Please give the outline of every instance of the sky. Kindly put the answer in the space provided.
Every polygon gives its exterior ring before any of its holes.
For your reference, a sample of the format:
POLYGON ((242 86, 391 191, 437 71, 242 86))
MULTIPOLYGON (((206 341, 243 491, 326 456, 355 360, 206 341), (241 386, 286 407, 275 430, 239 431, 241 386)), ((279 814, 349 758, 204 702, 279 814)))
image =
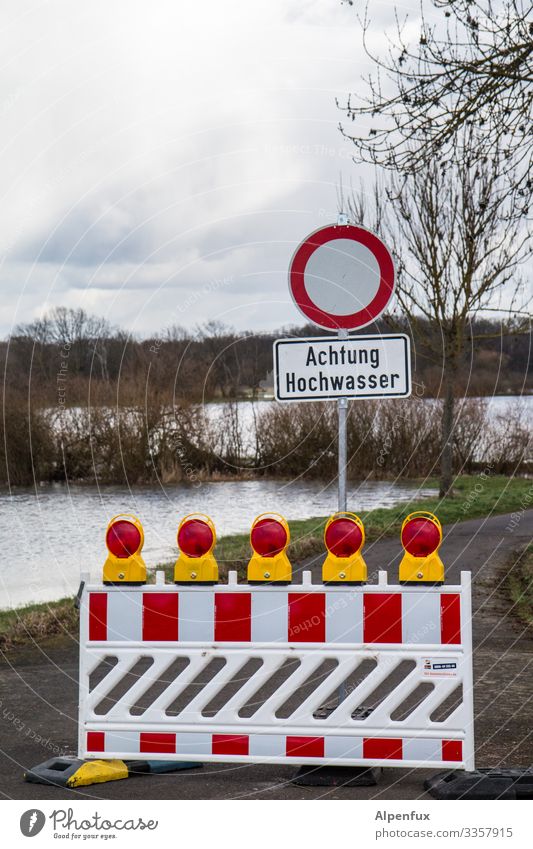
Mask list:
MULTIPOLYGON (((81 307, 143 337, 161 333, 174 324, 190 329, 213 319, 235 328, 259 331, 304 322, 288 294, 287 269, 296 246, 310 232, 337 219, 339 184, 358 186, 366 170, 352 161, 352 146, 337 129, 343 115, 334 103, 359 87, 367 65, 361 45, 361 28, 354 9, 338 0, 227 0, 156 0, 49 0, 6 0, 0 18, 0 285, 1 289, 0 336, 7 336, 17 324, 35 319, 54 306, 81 307)), ((385 48, 387 26, 393 26, 391 3, 373 2, 370 40, 377 49, 385 48)), ((402 3, 415 31, 417 18, 416 0, 402 3)))

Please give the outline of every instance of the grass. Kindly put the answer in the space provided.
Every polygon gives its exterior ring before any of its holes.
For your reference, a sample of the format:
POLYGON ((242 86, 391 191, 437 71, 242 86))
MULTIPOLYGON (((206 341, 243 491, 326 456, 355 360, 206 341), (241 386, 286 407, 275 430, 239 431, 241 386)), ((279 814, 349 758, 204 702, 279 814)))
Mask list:
POLYGON ((28 605, 20 608, 0 611, 0 650, 5 651, 15 647, 33 642, 40 642, 53 636, 68 634, 77 634, 79 617, 72 598, 64 598, 58 601, 28 605))
MULTIPOLYGON (((359 513, 365 525, 366 541, 373 541, 385 536, 399 536, 403 520, 411 511, 426 510, 435 513, 443 525, 491 515, 505 513, 533 505, 533 480, 521 478, 507 478, 502 476, 486 477, 469 477, 465 476, 458 479, 454 488, 454 497, 443 499, 435 497, 421 499, 415 497, 411 501, 388 508, 381 508, 359 513)), ((303 520, 294 520, 290 522, 291 543, 288 552, 290 559, 296 562, 324 551, 323 534, 327 517, 317 517, 303 520)), ((246 566, 250 555, 248 535, 239 534, 220 538, 215 550, 221 574, 225 575, 228 569, 237 569, 241 578, 245 577, 246 566)), ((436 481, 425 481, 424 486, 430 487, 438 485, 436 481)), ((169 577, 168 566, 164 564, 157 568, 165 568, 169 577)))
MULTIPOLYGON (((453 498, 441 499, 437 497, 418 499, 389 508, 376 509, 360 514, 365 526, 366 540, 371 541, 387 536, 399 536, 402 521, 408 513, 417 510, 427 510, 435 513, 443 524, 451 524, 465 520, 526 509, 533 506, 533 480, 522 478, 490 477, 481 475, 457 478, 453 498)), ((7 611, 0 611, 0 649, 7 649, 34 640, 38 642, 49 636, 76 632, 78 614, 70 598, 54 602, 29 606, 7 611)), ((323 552, 323 531, 327 517, 290 521, 291 542, 288 553, 291 560, 297 562, 323 552)), ((241 579, 245 578, 250 551, 248 533, 220 537, 215 550, 222 580, 230 569, 237 570, 241 579)), ((511 591, 520 599, 519 607, 531 620, 533 608, 533 551, 526 557, 523 576, 517 577, 511 591)), ((163 563, 149 570, 149 582, 154 582, 156 569, 164 569, 167 582, 173 579, 173 563, 163 563)), ((424 486, 437 486, 436 481, 425 481, 424 486)))
POLYGON ((508 586, 511 598, 514 604, 517 615, 523 622, 529 625, 533 625, 533 542, 525 547, 516 560, 514 556, 510 565, 508 581, 508 586))

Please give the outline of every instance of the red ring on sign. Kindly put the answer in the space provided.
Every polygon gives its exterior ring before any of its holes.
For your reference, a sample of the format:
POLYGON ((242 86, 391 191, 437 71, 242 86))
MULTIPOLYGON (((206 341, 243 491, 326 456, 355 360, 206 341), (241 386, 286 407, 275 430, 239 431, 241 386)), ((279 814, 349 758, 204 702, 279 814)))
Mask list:
POLYGON ((385 309, 394 291, 394 266, 392 258, 388 250, 380 239, 368 230, 354 225, 329 225, 314 232, 298 247, 291 261, 289 272, 289 286, 296 305, 305 316, 314 323, 322 327, 335 330, 342 329, 350 330, 366 326, 374 321, 385 309), (380 280, 378 290, 372 301, 363 309, 349 315, 337 315, 326 312, 314 304, 307 292, 305 285, 305 269, 310 258, 317 249, 327 243, 342 238, 347 238, 362 244, 370 250, 378 263, 380 271, 380 280))

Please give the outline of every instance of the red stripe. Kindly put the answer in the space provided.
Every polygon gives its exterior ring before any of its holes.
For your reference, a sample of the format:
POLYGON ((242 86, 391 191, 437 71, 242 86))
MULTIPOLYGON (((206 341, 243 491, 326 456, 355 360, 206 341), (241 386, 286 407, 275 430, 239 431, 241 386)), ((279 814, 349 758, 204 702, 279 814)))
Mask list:
POLYGON ((321 643, 325 642, 325 593, 288 593, 288 642, 306 642, 321 643))
POLYGON ((105 752, 105 732, 100 732, 91 731, 87 733, 87 751, 94 752, 105 752))
POLYGON ((107 593, 95 593, 91 592, 89 596, 89 641, 107 641, 107 593))
POLYGON ((459 762, 463 760, 462 751, 462 741, 450 740, 442 740, 442 761, 448 761, 459 762))
POLYGON ((226 642, 251 642, 251 593, 232 593, 220 592, 215 594, 215 641, 226 642))
POLYGON ((247 756, 249 753, 249 737, 246 735, 222 735, 212 734, 212 754, 219 755, 242 755, 247 756))
POLYGON ((403 749, 402 740, 397 738, 363 738, 363 758, 370 759, 388 759, 401 760, 403 757, 403 749))
POLYGON ((363 612, 364 625, 363 630, 363 642, 368 643, 402 643, 402 601, 401 592, 388 594, 383 593, 364 593, 363 612))
POLYGON ((324 758, 324 737, 319 737, 286 736, 286 757, 313 758, 324 758))
POLYGON ((149 641, 178 641, 178 593, 143 593, 143 610, 142 639, 149 641))
POLYGON ((140 732, 140 746, 139 751, 142 753, 161 753, 176 754, 176 738, 174 733, 158 733, 140 732))
POLYGON ((442 593, 440 597, 441 621, 441 644, 461 644, 461 638, 460 594, 446 594, 442 593))

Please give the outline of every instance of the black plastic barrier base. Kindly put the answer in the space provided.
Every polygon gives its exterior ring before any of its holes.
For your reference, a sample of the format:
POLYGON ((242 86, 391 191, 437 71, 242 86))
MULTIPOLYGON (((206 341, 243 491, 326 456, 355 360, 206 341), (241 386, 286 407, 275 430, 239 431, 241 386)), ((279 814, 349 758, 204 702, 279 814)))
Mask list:
POLYGON ((130 776, 137 774, 157 774, 168 773, 188 769, 201 768, 204 764, 197 762, 170 761, 124 761, 128 769, 130 776))
POLYGON ((77 757, 61 757, 53 758, 38 765, 32 769, 24 773, 24 780, 31 783, 35 783, 60 786, 68 786, 68 781, 85 762, 77 757))
POLYGON ((343 787, 352 787, 375 786, 378 782, 382 772, 381 768, 361 767, 323 766, 318 767, 302 766, 291 780, 293 784, 304 786, 343 787))
POLYGON ((498 769, 482 769, 469 772, 461 771, 450 771, 440 773, 425 781, 424 786, 435 799, 476 799, 480 800, 495 799, 533 799, 533 768, 500 768, 498 769))
POLYGON ((105 759, 84 760, 70 756, 53 758, 24 773, 24 778, 26 782, 72 788, 128 778, 136 775, 172 772, 200 767, 202 763, 175 761, 128 761, 105 759))

